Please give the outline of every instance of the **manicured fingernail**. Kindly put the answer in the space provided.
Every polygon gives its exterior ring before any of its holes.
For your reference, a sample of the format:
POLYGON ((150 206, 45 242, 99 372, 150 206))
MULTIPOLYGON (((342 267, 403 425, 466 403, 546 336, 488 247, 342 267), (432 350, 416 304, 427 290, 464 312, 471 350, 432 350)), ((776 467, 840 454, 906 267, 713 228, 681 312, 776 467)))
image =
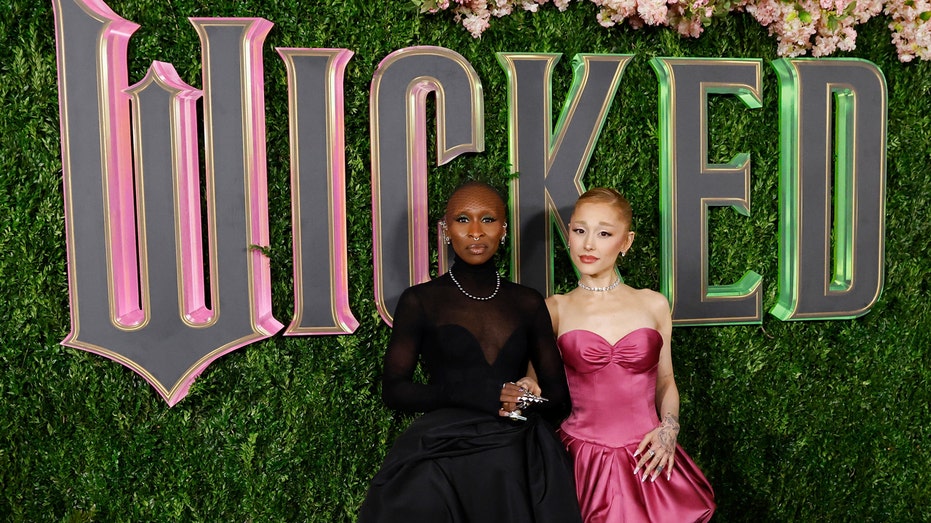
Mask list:
POLYGON ((667 481, 671 480, 671 474, 670 472, 667 476, 667 481))
POLYGON ((653 474, 655 475, 651 476, 651 482, 655 482, 655 480, 657 476, 657 474, 653 474))
POLYGON ((641 482, 644 482, 648 477, 648 475, 644 473, 641 477, 641 482))
POLYGON ((637 476, 637 474, 639 470, 639 466, 635 468, 633 472, 635 476, 636 474, 637 476))
POLYGON ((636 457, 640 454, 640 450, 639 449, 632 455, 635 457, 636 457))

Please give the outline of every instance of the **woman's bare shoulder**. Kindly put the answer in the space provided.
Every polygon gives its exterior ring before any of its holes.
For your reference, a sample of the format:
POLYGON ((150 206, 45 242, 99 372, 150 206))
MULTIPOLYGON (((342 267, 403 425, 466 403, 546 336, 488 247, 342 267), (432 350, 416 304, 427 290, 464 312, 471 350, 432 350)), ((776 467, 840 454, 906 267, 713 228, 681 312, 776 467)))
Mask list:
POLYGON ((642 289, 634 289, 633 292, 634 297, 645 307, 651 310, 669 311, 669 303, 665 295, 657 291, 650 289, 644 288, 642 289))
POLYGON ((563 294, 554 294, 546 298, 547 305, 564 305, 572 301, 574 293, 576 289, 563 294))
POLYGON ((552 315, 558 314, 562 310, 566 310, 567 308, 571 308, 572 297, 568 294, 554 294, 546 298, 546 304, 552 315))

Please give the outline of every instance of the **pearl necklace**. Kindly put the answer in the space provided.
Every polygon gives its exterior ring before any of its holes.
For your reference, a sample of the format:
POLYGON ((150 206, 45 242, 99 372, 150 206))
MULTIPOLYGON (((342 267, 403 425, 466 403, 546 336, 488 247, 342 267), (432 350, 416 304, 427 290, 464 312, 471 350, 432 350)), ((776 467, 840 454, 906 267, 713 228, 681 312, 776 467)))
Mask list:
POLYGON ((486 301, 494 298, 497 294, 500 288, 501 280, 500 274, 495 270, 496 282, 496 286, 494 292, 489 296, 485 297, 481 297, 475 296, 465 291, 453 274, 451 268, 448 273, 453 282, 456 286, 463 294, 469 298, 480 301, 486 301))
POLYGON ((598 292, 604 292, 609 291, 617 287, 620 283, 620 279, 616 279, 613 283, 607 286, 603 287, 594 287, 588 286, 581 282, 581 280, 578 281, 578 287, 589 291, 598 292))

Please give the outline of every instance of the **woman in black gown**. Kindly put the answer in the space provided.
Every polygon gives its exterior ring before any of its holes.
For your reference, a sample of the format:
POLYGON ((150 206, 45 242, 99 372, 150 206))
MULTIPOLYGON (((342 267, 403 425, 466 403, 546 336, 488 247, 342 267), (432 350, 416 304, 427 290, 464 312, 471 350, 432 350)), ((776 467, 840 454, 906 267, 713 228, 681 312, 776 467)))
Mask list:
POLYGON ((456 262, 444 276, 407 289, 398 301, 391 340, 384 359, 383 398, 388 407, 407 412, 425 412, 396 441, 373 481, 360 511, 359 522, 540 522, 569 523, 581 521, 575 496, 570 461, 552 428, 567 415, 571 407, 563 365, 552 335, 551 321, 542 296, 535 290, 507 281, 498 274, 493 258, 506 233, 505 204, 497 192, 485 184, 471 182, 454 191, 447 204, 444 229, 456 255, 456 262), (525 374, 531 361, 546 401, 523 410, 524 421, 508 417, 523 391, 513 383, 525 374), (421 359, 429 378, 428 383, 414 383, 412 374, 421 359))

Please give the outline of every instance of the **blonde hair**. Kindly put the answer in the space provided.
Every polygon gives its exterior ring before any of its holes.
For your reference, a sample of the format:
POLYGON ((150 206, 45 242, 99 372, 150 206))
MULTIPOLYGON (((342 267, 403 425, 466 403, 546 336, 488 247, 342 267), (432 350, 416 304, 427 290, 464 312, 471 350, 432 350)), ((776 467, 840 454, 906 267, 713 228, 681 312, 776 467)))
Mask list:
POLYGON ((613 188, 601 187, 595 187, 588 190, 579 197, 574 207, 573 212, 582 204, 591 203, 600 203, 607 204, 615 208, 620 214, 622 221, 626 222, 628 226, 632 225, 633 216, 632 207, 628 200, 619 192, 613 188))

